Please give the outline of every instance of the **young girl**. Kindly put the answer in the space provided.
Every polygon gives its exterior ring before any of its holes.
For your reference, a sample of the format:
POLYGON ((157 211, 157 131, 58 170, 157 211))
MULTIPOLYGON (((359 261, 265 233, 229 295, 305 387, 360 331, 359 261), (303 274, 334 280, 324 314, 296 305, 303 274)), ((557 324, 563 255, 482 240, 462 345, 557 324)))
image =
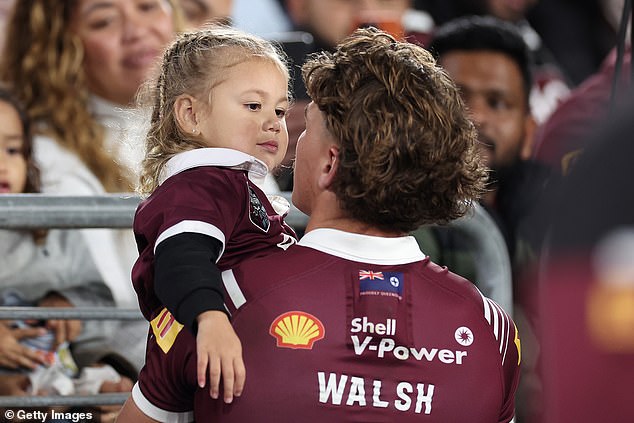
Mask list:
MULTIPOLYGON (((218 398, 220 374, 223 378, 225 403, 242 392, 245 376, 240 343, 229 322, 224 304, 221 272, 244 260, 285 249, 295 242, 295 235, 254 182, 260 180, 284 158, 288 143, 285 115, 289 105, 289 73, 281 53, 269 43, 257 37, 227 28, 205 28, 179 36, 165 52, 157 81, 150 86, 153 110, 140 183, 141 194, 152 194, 138 206, 133 226, 140 255, 131 274, 142 312, 151 324, 147 347, 146 363, 134 388, 130 406, 157 420, 186 419, 191 417, 193 391, 178 388, 204 386, 208 368, 210 395, 218 398), (182 386, 175 386, 167 380, 182 380, 182 386)), ((129 417, 124 407, 120 419, 129 417)))
MULTIPOLYGON (((13 306, 76 307, 114 306, 112 294, 101 278, 79 232, 71 230, 28 231, 1 229, 0 234, 0 306, 13 306)), ((52 393, 63 394, 74 393, 86 386, 86 378, 82 381, 75 378, 80 368, 113 359, 105 349, 114 330, 114 322, 87 321, 83 324, 78 320, 48 320, 34 325, 23 322, 0 321, 0 373, 25 373, 30 377, 29 390, 32 394, 52 393)), ((9 90, 0 85, 0 194, 38 193, 40 183, 39 172, 33 158, 30 122, 20 104, 9 90)), ((121 378, 112 367, 100 376, 93 372, 90 377, 94 389, 90 393, 96 393, 98 389, 130 390, 133 384, 129 378, 121 378), (102 381, 108 381, 111 386, 101 386, 102 381)), ((129 364, 119 360, 118 364, 129 364)))

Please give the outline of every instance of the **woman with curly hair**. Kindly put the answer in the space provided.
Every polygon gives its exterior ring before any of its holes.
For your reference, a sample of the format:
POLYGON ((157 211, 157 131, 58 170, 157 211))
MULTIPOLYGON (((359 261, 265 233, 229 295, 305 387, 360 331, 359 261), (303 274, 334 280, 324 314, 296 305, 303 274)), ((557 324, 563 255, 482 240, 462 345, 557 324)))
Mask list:
MULTIPOLYGON (((149 73, 165 45, 173 38, 177 24, 171 3, 165 0, 111 0, 104 2, 93 0, 23 0, 15 2, 8 24, 7 41, 0 66, 0 79, 14 88, 34 124, 36 157, 42 168, 42 192, 71 195, 93 195, 108 192, 128 192, 133 190, 139 168, 146 119, 133 108, 136 92, 149 73)), ((137 254, 131 231, 105 229, 88 229, 83 231, 95 260, 114 293, 117 303, 123 306, 136 306, 136 299, 129 282, 129 273, 137 254)))

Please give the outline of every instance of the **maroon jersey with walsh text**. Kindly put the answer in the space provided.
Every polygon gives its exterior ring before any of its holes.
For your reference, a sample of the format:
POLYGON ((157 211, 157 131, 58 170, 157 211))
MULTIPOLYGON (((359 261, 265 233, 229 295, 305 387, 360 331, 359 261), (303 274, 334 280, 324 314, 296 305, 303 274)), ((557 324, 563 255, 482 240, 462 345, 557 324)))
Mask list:
POLYGON ((207 388, 196 391, 195 421, 234 422, 252 421, 255 415, 258 422, 444 422, 510 422, 514 415, 514 399, 519 376, 520 342, 514 321, 494 302, 484 297, 472 283, 434 264, 422 254, 413 238, 381 238, 352 234, 330 229, 319 229, 308 232, 301 241, 286 252, 247 262, 223 275, 234 326, 241 340, 248 377, 243 395, 229 405, 210 399, 207 388))
POLYGON ((282 217, 276 213, 266 196, 248 177, 252 175, 264 178, 267 170, 265 165, 246 154, 233 150, 218 148, 201 148, 181 153, 168 161, 162 182, 150 197, 139 205, 135 215, 133 227, 140 256, 132 269, 132 280, 137 293, 141 310, 148 320, 153 320, 164 307, 154 292, 154 253, 158 245, 167 238, 182 233, 190 232, 208 235, 222 242, 223 250, 217 264, 221 270, 230 268, 247 258, 259 257, 287 247, 295 241, 295 233, 283 221, 282 217))

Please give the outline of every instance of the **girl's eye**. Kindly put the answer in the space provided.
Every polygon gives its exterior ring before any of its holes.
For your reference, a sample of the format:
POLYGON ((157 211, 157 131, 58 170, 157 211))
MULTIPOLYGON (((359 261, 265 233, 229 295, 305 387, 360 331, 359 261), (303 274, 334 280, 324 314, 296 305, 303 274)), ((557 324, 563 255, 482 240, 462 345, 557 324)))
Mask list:
POLYGON ((287 111, 284 109, 276 109, 276 114, 278 118, 282 118, 285 117, 287 111))
POLYGON ((257 103, 249 103, 245 105, 249 110, 253 111, 257 111, 261 109, 261 104, 257 103))

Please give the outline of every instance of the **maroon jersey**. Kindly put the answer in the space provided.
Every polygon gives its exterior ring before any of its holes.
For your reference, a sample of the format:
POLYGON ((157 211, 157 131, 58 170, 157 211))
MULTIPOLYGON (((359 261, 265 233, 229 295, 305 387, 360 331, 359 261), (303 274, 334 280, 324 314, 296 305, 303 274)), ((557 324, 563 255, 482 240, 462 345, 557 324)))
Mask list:
POLYGON ((154 319, 163 306, 154 293, 154 253, 158 245, 167 238, 185 232, 205 234, 217 239, 224 245, 217 265, 222 270, 233 267, 244 259, 262 256, 287 247, 295 241, 295 235, 273 208, 265 195, 248 177, 248 172, 262 178, 266 173, 266 166, 245 154, 234 150, 215 148, 202 148, 181 153, 170 160, 164 173, 164 180, 151 196, 140 204, 135 215, 133 227, 139 252, 139 256, 132 270, 132 280, 137 293, 141 310, 148 321, 154 319))
POLYGON ((160 186, 137 209, 133 227, 139 251, 139 257, 132 270, 132 279, 143 314, 150 323, 145 366, 141 371, 133 392, 135 403, 149 416, 161 421, 169 421, 175 418, 185 422, 192 413, 196 368, 195 339, 165 308, 154 292, 154 254, 158 245, 169 237, 183 233, 195 233, 207 235, 219 240, 223 247, 217 265, 221 270, 232 267, 246 259, 258 257, 287 248, 295 242, 295 233, 283 221, 282 217, 275 211, 265 195, 249 178, 265 177, 267 169, 265 165, 250 156, 234 150, 215 148, 203 148, 181 153, 168 161, 160 186))
POLYGON ((519 376, 520 343, 514 322, 496 303, 482 296, 472 283, 434 264, 422 254, 413 238, 380 238, 352 234, 330 229, 319 229, 308 232, 301 241, 286 252, 247 262, 223 275, 230 309, 237 309, 233 314, 233 324, 242 342, 248 377, 244 393, 230 405, 209 399, 208 389, 197 390, 194 415, 197 421, 241 422, 250 421, 256 416, 258 422, 394 421, 467 422, 510 422, 514 415, 514 398, 519 376))

